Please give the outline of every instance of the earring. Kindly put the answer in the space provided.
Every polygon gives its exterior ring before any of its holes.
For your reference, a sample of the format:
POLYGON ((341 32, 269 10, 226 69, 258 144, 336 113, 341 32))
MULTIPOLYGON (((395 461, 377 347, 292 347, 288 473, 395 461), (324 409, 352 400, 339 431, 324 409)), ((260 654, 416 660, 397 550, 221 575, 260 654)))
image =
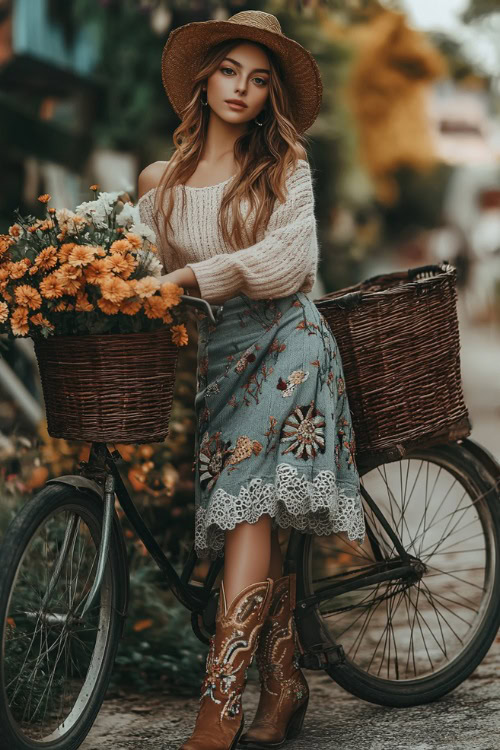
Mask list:
POLYGON ((202 90, 201 96, 200 97, 202 106, 207 106, 208 104, 207 98, 207 94, 206 90, 202 90), (205 93, 205 99, 203 99, 203 93, 205 93))
MULTIPOLYGON (((264 119, 261 123, 257 118, 254 118, 254 122, 259 126, 263 126, 266 120, 264 119)), ((262 112, 258 114, 263 114, 263 112, 262 112)))

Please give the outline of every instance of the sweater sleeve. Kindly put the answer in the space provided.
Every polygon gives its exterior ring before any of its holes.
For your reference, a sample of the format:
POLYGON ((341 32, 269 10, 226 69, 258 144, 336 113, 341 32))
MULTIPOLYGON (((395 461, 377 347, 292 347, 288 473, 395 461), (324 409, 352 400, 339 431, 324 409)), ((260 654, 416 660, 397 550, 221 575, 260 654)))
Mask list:
POLYGON ((316 221, 314 211, 314 197, 310 165, 304 160, 299 160, 295 170, 286 180, 288 192, 284 203, 277 202, 268 224, 264 238, 252 246, 227 254, 219 254, 205 260, 186 264, 195 274, 202 298, 213 303, 221 303, 242 292, 252 299, 279 298, 301 291, 311 291, 315 280, 318 262, 318 246, 316 221))

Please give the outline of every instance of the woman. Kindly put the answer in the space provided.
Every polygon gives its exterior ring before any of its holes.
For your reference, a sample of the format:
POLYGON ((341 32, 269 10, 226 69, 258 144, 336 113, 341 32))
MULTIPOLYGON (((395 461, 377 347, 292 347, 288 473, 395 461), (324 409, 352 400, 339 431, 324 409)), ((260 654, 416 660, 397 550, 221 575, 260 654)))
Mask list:
POLYGON ((200 313, 196 403, 197 425, 195 468, 196 505, 195 544, 198 557, 226 557, 214 635, 211 640, 195 729, 180 750, 224 750, 240 744, 250 747, 277 747, 300 732, 309 697, 307 682, 298 666, 294 618, 295 575, 283 576, 278 527, 320 534, 346 532, 350 539, 364 539, 364 525, 354 453, 354 439, 339 350, 325 320, 307 296, 316 278, 318 255, 312 176, 300 136, 316 119, 323 91, 317 63, 307 49, 283 35, 277 17, 260 11, 241 11, 226 21, 193 22, 176 29, 169 35, 162 58, 163 85, 181 122, 174 134, 175 151, 169 163, 157 162, 144 169, 139 178, 140 216, 156 230, 167 281, 175 282, 187 292, 224 307, 216 326, 200 313), (262 691, 255 720, 244 735, 241 697, 255 652, 262 691))

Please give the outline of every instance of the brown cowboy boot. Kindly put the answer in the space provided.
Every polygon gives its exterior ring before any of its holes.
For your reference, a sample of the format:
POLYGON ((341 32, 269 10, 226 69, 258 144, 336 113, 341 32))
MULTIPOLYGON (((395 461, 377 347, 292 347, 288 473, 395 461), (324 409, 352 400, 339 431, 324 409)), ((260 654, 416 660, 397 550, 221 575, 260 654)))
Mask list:
POLYGON ((295 599, 295 573, 275 579, 272 601, 267 619, 261 632, 256 657, 261 687, 261 693, 256 714, 250 727, 240 739, 240 745, 250 748, 279 748, 288 740, 297 737, 301 730, 309 699, 309 690, 307 682, 298 665, 298 638, 294 619, 295 599))
POLYGON ((251 584, 238 593, 228 608, 222 581, 216 616, 216 633, 211 637, 206 662, 206 674, 202 684, 199 710, 193 733, 179 750, 233 750, 236 746, 244 726, 244 720, 241 698, 246 682, 248 668, 252 661, 257 646, 259 635, 267 615, 272 598, 273 580, 267 577, 266 581, 251 584))

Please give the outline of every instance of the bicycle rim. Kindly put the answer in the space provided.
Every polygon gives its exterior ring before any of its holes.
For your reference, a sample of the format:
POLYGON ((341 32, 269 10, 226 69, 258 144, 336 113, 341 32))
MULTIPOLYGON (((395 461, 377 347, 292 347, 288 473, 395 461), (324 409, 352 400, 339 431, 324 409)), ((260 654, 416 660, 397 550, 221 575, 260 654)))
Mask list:
POLYGON ((64 499, 76 495, 73 490, 49 487, 24 507, 25 523, 20 522, 10 540, 14 558, 3 584, 0 605, 2 629, 2 661, 0 675, 3 707, 9 730, 19 747, 78 747, 89 728, 101 704, 119 640, 116 606, 118 581, 115 552, 111 549, 98 597, 88 611, 81 616, 95 576, 101 532, 102 506, 92 498, 64 499), (50 498, 54 500, 52 509, 36 511, 50 505, 50 498))
MULTIPOLYGON (((413 584, 396 580, 375 584, 320 602, 318 613, 333 641, 342 645, 346 655, 345 665, 328 669, 334 679, 355 694, 373 702, 391 705, 409 705, 434 699, 450 691, 473 671, 490 646, 500 622, 500 612, 497 604, 500 588, 498 489, 476 461, 457 444, 413 452, 410 458, 381 465, 361 477, 363 495, 373 498, 407 551, 425 564, 425 574, 413 584)), ((353 573, 396 558, 393 544, 365 501, 365 512, 368 534, 362 547, 340 535, 309 538, 305 544, 305 568, 311 594, 332 581, 347 580, 353 573)))

